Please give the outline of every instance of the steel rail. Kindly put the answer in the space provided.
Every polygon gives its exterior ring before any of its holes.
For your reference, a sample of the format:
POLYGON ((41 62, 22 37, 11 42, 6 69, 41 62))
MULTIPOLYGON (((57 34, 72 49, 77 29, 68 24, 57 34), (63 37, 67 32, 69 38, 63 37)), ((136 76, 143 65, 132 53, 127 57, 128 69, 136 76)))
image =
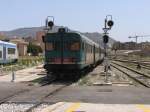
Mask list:
POLYGON ((123 66, 119 64, 113 63, 110 64, 110 65, 115 68, 129 77, 140 84, 148 88, 150 88, 150 85, 149 85, 146 83, 133 76, 121 69, 119 67, 121 67, 131 71, 131 72, 137 73, 135 74, 141 75, 145 76, 143 77, 148 77, 144 75, 140 73, 140 74, 139 73, 139 72, 136 71, 136 72, 135 71, 135 70, 128 69, 128 67, 123 66), (116 66, 120 66, 118 67, 116 66))

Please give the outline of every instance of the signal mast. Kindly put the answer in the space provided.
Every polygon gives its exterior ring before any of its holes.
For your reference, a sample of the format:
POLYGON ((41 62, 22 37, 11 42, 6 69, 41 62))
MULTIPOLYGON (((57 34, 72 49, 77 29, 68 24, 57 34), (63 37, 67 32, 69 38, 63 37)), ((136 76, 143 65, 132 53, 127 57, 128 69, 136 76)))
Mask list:
POLYGON ((108 59, 107 54, 108 56, 107 49, 107 44, 109 41, 108 31, 111 30, 111 29, 114 24, 114 22, 112 20, 112 15, 107 15, 104 21, 104 25, 103 32, 104 30, 103 41, 104 45, 105 55, 104 59, 105 65, 104 70, 106 74, 105 73, 106 78, 105 76, 105 82, 108 83, 108 70, 110 66, 108 62, 108 59), (110 17, 109 19, 107 18, 110 17))

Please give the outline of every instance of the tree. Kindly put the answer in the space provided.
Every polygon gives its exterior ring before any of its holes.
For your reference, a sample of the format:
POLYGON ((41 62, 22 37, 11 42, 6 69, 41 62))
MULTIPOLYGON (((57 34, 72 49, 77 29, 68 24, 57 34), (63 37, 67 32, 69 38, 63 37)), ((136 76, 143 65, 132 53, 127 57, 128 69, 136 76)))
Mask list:
POLYGON ((37 56, 38 54, 43 52, 41 47, 37 45, 35 45, 30 42, 27 48, 27 53, 31 53, 33 56, 37 56))

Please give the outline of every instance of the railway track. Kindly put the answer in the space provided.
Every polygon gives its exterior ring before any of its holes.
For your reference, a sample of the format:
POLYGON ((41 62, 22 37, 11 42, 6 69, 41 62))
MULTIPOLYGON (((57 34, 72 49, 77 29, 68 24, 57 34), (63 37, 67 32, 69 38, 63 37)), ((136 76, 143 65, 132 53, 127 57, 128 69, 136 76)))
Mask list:
MULTIPOLYGON (((65 88, 71 85, 79 79, 75 79, 75 80, 68 83, 66 83, 62 85, 61 86, 61 87, 56 88, 54 91, 50 92, 43 97, 39 99, 41 100, 35 104, 23 112, 34 112, 34 108, 35 109, 41 106, 46 98, 52 97, 53 95, 59 92, 65 88)), ((50 82, 54 82, 55 81, 57 80, 57 77, 52 77, 55 79, 51 79, 51 81, 50 82)), ((41 86, 45 85, 44 86, 51 83, 49 83, 49 82, 47 83, 46 83, 41 86)))
POLYGON ((72 83, 64 85, 60 87, 59 87, 53 91, 45 95, 44 97, 40 98, 40 101, 32 106, 23 112, 34 112, 34 108, 35 109, 41 105, 42 105, 45 99, 52 96, 57 93, 61 91, 63 89, 71 85, 72 83))
MULTIPOLYGON (((23 94, 27 92, 33 91, 33 90, 37 88, 33 88, 31 89, 27 89, 16 92, 15 93, 8 96, 2 99, 0 99, 0 105, 7 103, 9 103, 9 100, 16 97, 17 96, 23 94)), ((50 84, 54 82, 55 80, 56 82, 56 78, 54 77, 52 78, 48 81, 43 82, 39 87, 39 88, 50 84)), ((58 89, 54 90, 57 91, 57 90, 58 89)))
POLYGON ((124 60, 120 60, 116 59, 118 60, 112 60, 114 61, 126 63, 130 63, 136 65, 139 63, 140 64, 142 68, 149 70, 150 70, 150 63, 145 63, 136 61, 124 60))
POLYGON ((118 64, 119 63, 111 62, 111 66, 123 73, 136 82, 145 87, 150 88, 150 76, 146 74, 140 72, 126 66, 118 64))
POLYGON ((136 63, 145 64, 150 65, 150 61, 142 61, 130 60, 118 59, 111 59, 111 60, 123 62, 136 63))
POLYGON ((8 96, 9 97, 4 98, 0 100, 0 105, 7 102, 8 101, 12 98, 20 94, 31 91, 29 90, 24 90, 20 91, 8 96))

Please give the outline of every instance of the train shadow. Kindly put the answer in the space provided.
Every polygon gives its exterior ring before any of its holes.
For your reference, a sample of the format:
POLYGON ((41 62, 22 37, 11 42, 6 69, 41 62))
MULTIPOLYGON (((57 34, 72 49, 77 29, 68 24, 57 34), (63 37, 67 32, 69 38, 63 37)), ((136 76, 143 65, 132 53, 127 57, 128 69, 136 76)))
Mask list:
POLYGON ((39 79, 36 80, 39 80, 38 83, 39 84, 42 86, 53 84, 57 85, 58 84, 69 84, 77 82, 82 78, 89 74, 89 73, 93 71, 94 68, 88 68, 86 69, 85 69, 81 71, 69 73, 58 73, 60 74, 56 73, 55 73, 50 74, 52 75, 48 74, 46 76, 39 79))
POLYGON ((97 63, 95 67, 88 67, 80 71, 74 71, 66 73, 67 72, 61 72, 61 71, 53 73, 48 73, 44 75, 46 76, 39 79, 36 80, 38 80, 38 84, 43 85, 41 86, 52 84, 65 84, 78 82, 79 80, 87 75, 91 72, 98 66, 103 63, 103 60, 102 60, 98 63, 97 63))

